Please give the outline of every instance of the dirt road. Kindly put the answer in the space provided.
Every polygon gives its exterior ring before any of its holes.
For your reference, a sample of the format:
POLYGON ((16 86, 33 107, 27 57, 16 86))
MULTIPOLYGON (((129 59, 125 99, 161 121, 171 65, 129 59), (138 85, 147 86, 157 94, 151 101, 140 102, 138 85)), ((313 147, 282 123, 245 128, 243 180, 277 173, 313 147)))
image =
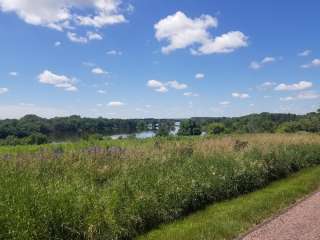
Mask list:
POLYGON ((320 191, 295 206, 289 209, 288 211, 272 220, 262 225, 241 239, 244 240, 320 240, 320 191))

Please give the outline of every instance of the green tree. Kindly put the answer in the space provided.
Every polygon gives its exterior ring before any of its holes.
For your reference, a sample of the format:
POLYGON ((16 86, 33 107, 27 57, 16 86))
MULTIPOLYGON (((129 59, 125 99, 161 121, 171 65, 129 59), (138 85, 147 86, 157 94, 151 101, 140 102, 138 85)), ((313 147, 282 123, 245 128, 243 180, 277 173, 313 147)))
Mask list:
POLYGON ((212 123, 208 125, 205 128, 205 129, 207 133, 207 134, 212 135, 216 135, 224 133, 226 129, 225 128, 224 124, 220 123, 212 123))
POLYGON ((180 128, 178 134, 178 135, 182 136, 186 136, 201 135, 201 128, 199 124, 197 122, 190 119, 189 119, 181 122, 180 128))
POLYGON ((163 137, 169 136, 170 132, 170 128, 165 124, 160 124, 159 128, 156 134, 156 136, 163 137))

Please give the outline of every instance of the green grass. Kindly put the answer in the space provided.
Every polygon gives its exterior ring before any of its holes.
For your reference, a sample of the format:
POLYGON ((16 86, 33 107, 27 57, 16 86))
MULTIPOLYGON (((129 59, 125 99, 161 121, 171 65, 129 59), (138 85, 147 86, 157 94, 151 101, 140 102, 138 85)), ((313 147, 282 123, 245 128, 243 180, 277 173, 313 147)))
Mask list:
POLYGON ((274 214, 289 206, 299 199, 314 191, 320 187, 320 167, 313 168, 304 170, 286 179, 278 181, 263 189, 256 192, 245 195, 229 201, 218 203, 208 207, 204 210, 198 212, 174 223, 162 226, 158 229, 138 238, 138 240, 208 240, 233 239, 244 233, 256 224, 260 223, 274 214))
POLYGON ((315 134, 296 134, 290 135, 268 134, 249 135, 201 138, 166 138, 142 140, 126 140, 56 144, 41 146, 0 147, 0 239, 21 240, 29 239, 76 240, 109 240, 132 239, 162 224, 176 220, 205 207, 209 204, 219 202, 260 189, 276 180, 284 178, 299 170, 320 164, 320 136, 315 134))

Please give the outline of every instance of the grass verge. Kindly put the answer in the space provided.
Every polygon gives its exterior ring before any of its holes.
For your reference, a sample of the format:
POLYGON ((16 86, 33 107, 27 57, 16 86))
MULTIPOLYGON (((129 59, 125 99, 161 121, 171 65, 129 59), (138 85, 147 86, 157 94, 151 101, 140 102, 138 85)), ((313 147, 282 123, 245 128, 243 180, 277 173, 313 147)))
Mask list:
POLYGON ((204 240, 233 239, 247 231, 255 225, 270 217, 281 210, 289 206, 299 199, 316 190, 320 185, 320 167, 305 169, 298 173, 293 175, 286 179, 275 182, 263 189, 237 198, 232 200, 214 204, 205 209, 173 223, 161 226, 157 229, 136 239, 141 240, 204 240))

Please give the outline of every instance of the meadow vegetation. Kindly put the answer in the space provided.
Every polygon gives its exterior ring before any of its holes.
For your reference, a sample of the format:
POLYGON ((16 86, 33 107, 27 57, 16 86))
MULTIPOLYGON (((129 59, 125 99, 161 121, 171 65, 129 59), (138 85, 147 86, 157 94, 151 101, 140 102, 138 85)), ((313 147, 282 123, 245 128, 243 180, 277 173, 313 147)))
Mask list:
POLYGON ((163 223, 172 221, 187 215, 212 203, 232 198, 261 188, 273 181, 285 177, 304 168, 320 164, 320 136, 313 134, 261 134, 257 135, 237 135, 221 137, 170 137, 141 140, 131 139, 99 141, 84 141, 76 143, 54 144, 49 145, 4 147, 0 147, 0 239, 104 239, 131 239, 163 223))

